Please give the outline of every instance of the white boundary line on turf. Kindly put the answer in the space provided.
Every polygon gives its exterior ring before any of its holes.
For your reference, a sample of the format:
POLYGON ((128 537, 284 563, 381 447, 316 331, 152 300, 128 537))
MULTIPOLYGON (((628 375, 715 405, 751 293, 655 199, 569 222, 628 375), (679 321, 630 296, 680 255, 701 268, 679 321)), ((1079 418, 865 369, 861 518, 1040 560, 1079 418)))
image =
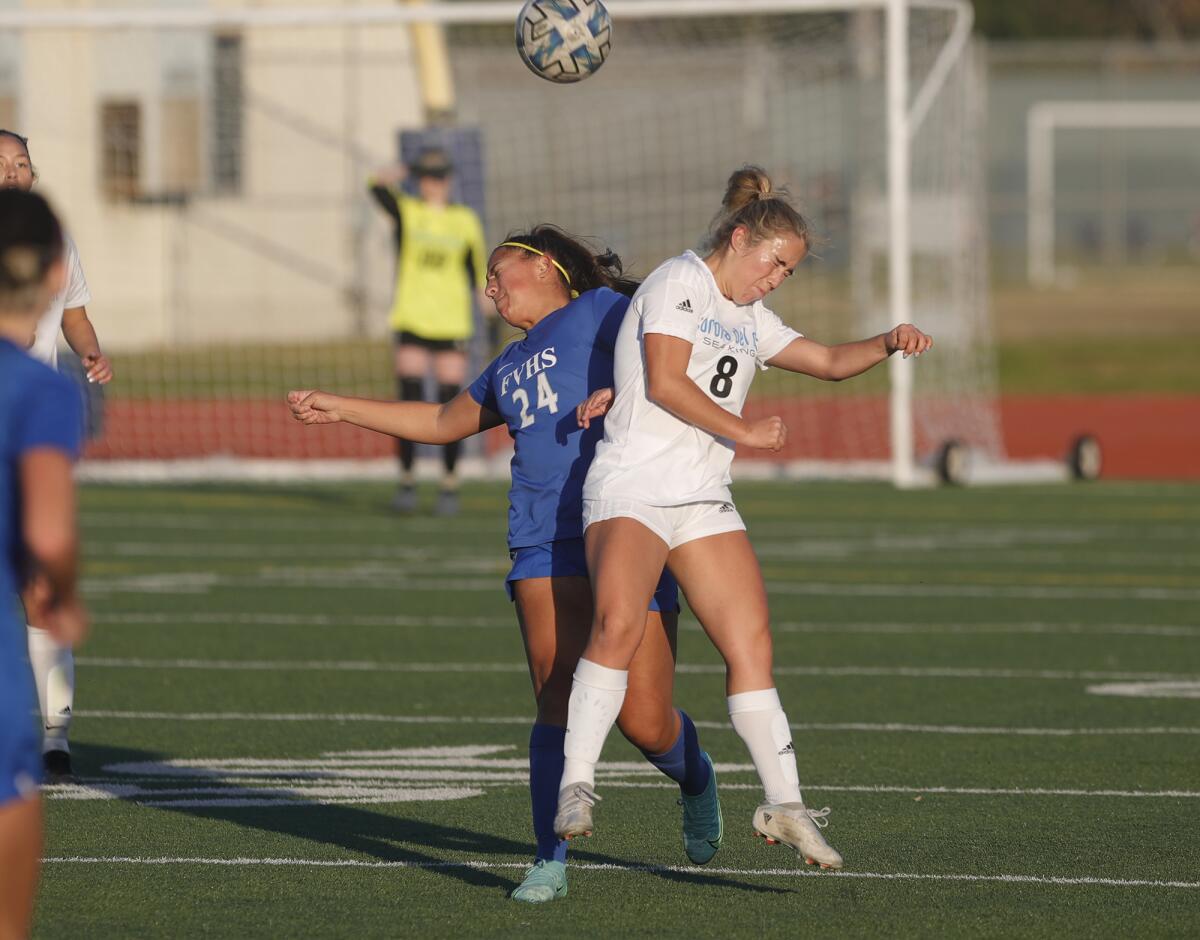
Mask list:
MULTIPOLYGON (((316 660, 250 660, 164 659, 80 656, 75 659, 79 666, 103 668, 168 669, 188 669, 222 671, 307 671, 442 674, 499 673, 524 675, 529 672, 526 663, 402 662, 316 660)), ((1193 686, 1200 682, 1200 677, 1190 674, 1168 673, 1009 669, 987 669, 971 667, 884 667, 851 665, 822 667, 776 666, 773 673, 780 676, 824 677, 921 678, 1096 681, 1187 684, 1193 686)), ((696 675, 725 675, 724 665, 685 664, 676 666, 676 673, 696 675)))
MULTIPOLYGON (((359 722, 410 724, 484 725, 490 724, 530 726, 533 722, 532 716, 442 716, 347 713, 285 713, 132 711, 87 709, 75 712, 75 718, 126 720, 193 721, 359 722)), ((1168 726, 1097 728, 1032 728, 890 723, 794 723, 792 731, 867 732, 1060 737, 1122 735, 1200 735, 1200 727, 1174 727, 1168 726)), ((729 722, 695 721, 696 727, 729 730, 729 722)))
MULTIPOLYGON (((342 778, 281 776, 237 776, 236 781, 247 786, 238 789, 215 778, 180 778, 161 775, 123 775, 78 777, 73 784, 45 784, 40 789, 45 798, 67 800, 119 798, 158 794, 219 794, 264 792, 249 785, 270 790, 288 789, 302 795, 342 778), (211 780, 209 787, 163 789, 174 781, 191 779, 196 782, 211 780)), ((1112 799, 1142 798, 1155 799, 1200 799, 1200 790, 1089 790, 1046 788, 1007 788, 879 785, 830 785, 806 782, 803 789, 811 793, 866 793, 916 795, 1028 797, 1066 797, 1112 799)), ((667 779, 642 781, 607 778, 602 769, 599 776, 603 788, 676 790, 676 786, 667 779)), ((342 790, 374 794, 374 787, 395 787, 395 778, 369 777, 347 778, 342 790)), ((470 780, 471 785, 493 789, 527 785, 527 777, 512 780, 470 780)), ((736 783, 721 781, 721 790, 761 791, 761 783, 736 783)))
MULTIPOLYGON (((487 617, 447 616, 284 614, 229 612, 146 612, 120 611, 108 613, 93 611, 93 621, 105 625, 323 626, 363 627, 512 628, 516 624, 513 617, 487 617)), ((838 623, 832 622, 782 621, 772 624, 772 631, 811 634, 836 633, 918 635, 964 635, 971 636, 997 634, 1067 635, 1107 635, 1200 637, 1200 627, 1174 625, 1032 622, 939 624, 923 622, 838 623)), ((700 631, 700 624, 685 618, 680 629, 700 631)))
MULTIPOLYGON (((105 595, 153 592, 164 595, 210 593, 215 589, 246 588, 258 589, 379 590, 394 592, 499 592, 502 588, 502 575, 484 578, 421 577, 419 573, 396 566, 370 565, 350 568, 292 569, 285 571, 265 571, 258 577, 229 576, 207 571, 84 577, 82 586, 86 594, 105 595)), ((837 583, 767 580, 768 592, 776 595, 854 597, 941 597, 1058 600, 1200 601, 1200 589, 1145 586, 1114 587, 1105 585, 1051 586, 1028 584, 994 585, 953 584, 885 584, 854 582, 837 583)))
MULTIPOLYGON (((791 868, 781 869, 697 868, 692 866, 621 865, 572 862, 570 868, 575 871, 634 873, 642 874, 675 873, 753 877, 807 877, 882 880, 949 881, 983 883, 1028 884, 1056 886, 1150 887, 1182 889, 1200 889, 1200 882, 1105 878, 1092 876, 1050 876, 1007 874, 989 875, 950 873, 943 874, 927 873, 825 871, 791 868)), ((528 862, 424 862, 342 859, 157 857, 75 857, 45 857, 42 862, 49 864, 209 865, 236 867, 262 866, 437 870, 454 869, 495 870, 521 870, 528 867, 528 862)))

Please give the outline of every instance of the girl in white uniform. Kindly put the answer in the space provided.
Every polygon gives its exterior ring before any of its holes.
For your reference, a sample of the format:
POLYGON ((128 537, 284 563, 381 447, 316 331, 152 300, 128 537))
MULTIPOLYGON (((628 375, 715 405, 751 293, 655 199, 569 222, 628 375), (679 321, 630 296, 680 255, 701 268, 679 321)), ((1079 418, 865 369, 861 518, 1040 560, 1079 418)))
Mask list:
MULTIPOLYGON (((42 625, 49 620, 47 581, 36 571, 29 573, 20 593, 27 617, 28 654, 34 674, 43 721, 43 762, 47 781, 52 783, 70 778, 72 771, 67 740, 74 703, 74 658, 70 647, 59 643, 42 625)), ((68 234, 62 233, 65 280, 38 321, 35 338, 28 354, 51 367, 57 369, 57 345, 60 332, 81 360, 89 383, 106 384, 114 377, 111 364, 103 353, 85 306, 91 299, 76 246, 68 234)), ((0 129, 0 188, 30 191, 38 177, 30 156, 27 139, 12 131, 0 129)))
MULTIPOLYGON (((933 340, 909 323, 862 341, 827 347, 792 330, 761 303, 808 254, 808 225, 761 168, 747 167, 732 174, 703 256, 689 251, 657 267, 636 293, 618 335, 615 351, 615 396, 584 487, 585 542, 595 599, 594 619, 588 646, 576 669, 569 706, 565 764, 555 829, 564 838, 591 833, 595 764, 624 698, 628 666, 644 630, 645 610, 663 564, 669 564, 692 609, 726 662, 728 706, 733 726, 749 750, 766 794, 752 821, 757 834, 793 847, 807 862, 840 869, 843 859, 818 832, 824 814, 804 807, 788 722, 775 688, 766 594, 759 566, 728 488, 735 445, 778 451, 786 441, 786 428, 779 416, 747 421, 740 416, 755 371, 771 366, 834 381, 860 374, 897 352, 919 356, 933 340)), ((589 408, 602 409, 610 393, 590 401, 589 408)))

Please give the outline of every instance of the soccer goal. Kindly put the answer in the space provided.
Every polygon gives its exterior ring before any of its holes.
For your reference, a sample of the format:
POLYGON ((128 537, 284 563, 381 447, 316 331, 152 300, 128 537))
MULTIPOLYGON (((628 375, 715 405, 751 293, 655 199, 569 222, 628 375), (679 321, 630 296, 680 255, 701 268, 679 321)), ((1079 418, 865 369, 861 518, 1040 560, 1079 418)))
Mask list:
MULTIPOLYGON (((1005 464, 988 315, 982 166, 983 74, 970 42, 971 5, 957 0, 612 0, 613 53, 598 74, 573 86, 556 86, 531 76, 513 48, 516 1, 295 7, 283 1, 242 9, 203 5, 30 8, 0 12, 0 116, 27 135, 42 182, 75 235, 94 298, 90 310, 117 369, 84 470, 95 478, 136 470, 149 476, 391 474, 390 441, 348 428, 306 429, 291 422, 281 399, 287 388, 315 387, 387 398, 394 392, 386 317, 393 278, 390 228, 369 202, 364 185, 371 168, 398 159, 400 141, 414 133, 472 142, 458 173, 494 244, 508 231, 546 220, 614 248, 638 275, 699 242, 733 168, 760 163, 795 193, 819 241, 798 275, 769 302, 788 323, 822 342, 858 338, 910 320, 935 336, 935 352, 836 386, 772 371, 756 382, 752 410, 786 417, 789 447, 768 473, 882 478, 906 487, 931 479, 949 441, 970 449, 979 468, 1005 464)), ((481 328, 472 353, 477 366, 493 352, 493 342, 481 328)), ((506 439, 490 438, 476 468, 504 467, 486 460, 506 439)))

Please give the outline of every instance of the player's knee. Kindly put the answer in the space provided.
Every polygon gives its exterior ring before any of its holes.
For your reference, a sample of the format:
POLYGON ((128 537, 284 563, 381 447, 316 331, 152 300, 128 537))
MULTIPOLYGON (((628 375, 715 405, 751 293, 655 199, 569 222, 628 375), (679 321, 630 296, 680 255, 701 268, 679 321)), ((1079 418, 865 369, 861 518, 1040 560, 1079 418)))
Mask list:
POLYGON ((606 646, 636 647, 644 630, 646 618, 644 609, 640 610, 627 609, 621 605, 597 606, 593 620, 592 641, 599 641, 606 646))
POLYGON ((618 728, 630 743, 644 752, 655 754, 666 753, 672 746, 679 733, 675 723, 675 713, 673 708, 642 709, 623 710, 618 719, 618 728))

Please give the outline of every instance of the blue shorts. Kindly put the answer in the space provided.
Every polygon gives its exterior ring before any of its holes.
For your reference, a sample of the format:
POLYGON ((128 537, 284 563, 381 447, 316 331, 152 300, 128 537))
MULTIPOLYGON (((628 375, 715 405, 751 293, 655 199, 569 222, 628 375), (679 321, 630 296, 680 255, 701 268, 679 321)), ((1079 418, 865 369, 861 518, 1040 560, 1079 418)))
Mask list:
POLYGON ((34 796, 42 778, 41 744, 38 723, 33 714, 35 704, 29 667, 24 657, 0 663, 0 805, 16 799, 34 796))
MULTIPOLYGON (((511 550, 512 567, 507 577, 505 586, 509 599, 513 600, 512 582, 530 578, 575 576, 588 577, 584 543, 582 538, 556 540, 511 550)), ((648 609, 659 612, 679 612, 678 585, 668 569, 664 568, 648 609)))

